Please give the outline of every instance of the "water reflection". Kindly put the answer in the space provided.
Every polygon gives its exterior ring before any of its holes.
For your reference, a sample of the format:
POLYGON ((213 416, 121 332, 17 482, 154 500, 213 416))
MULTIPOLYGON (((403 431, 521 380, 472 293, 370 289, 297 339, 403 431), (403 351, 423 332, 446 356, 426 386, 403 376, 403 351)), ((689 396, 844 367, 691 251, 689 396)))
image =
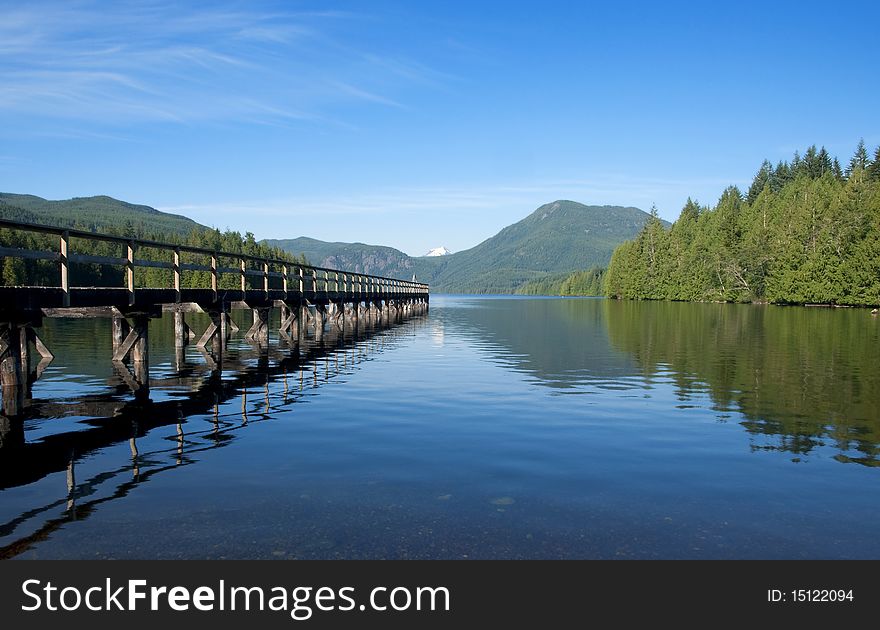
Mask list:
POLYGON ((390 328, 329 329, 294 348, 274 335, 267 348, 234 339, 222 359, 189 348, 179 357, 169 322, 152 328, 150 400, 140 401, 106 359, 111 350, 107 323, 80 322, 76 339, 47 324, 44 334, 59 356, 36 385, 25 420, 8 428, 0 456, 0 555, 32 557, 445 558, 790 557, 880 557, 880 507, 872 493, 880 432, 880 384, 875 357, 880 353, 879 322, 863 311, 698 304, 633 303, 588 299, 498 299, 435 297, 430 315, 390 328))
POLYGON ((642 376, 647 379, 662 371, 673 381, 678 400, 689 403, 707 393, 720 411, 734 410, 745 417, 739 422, 752 435, 752 449, 784 451, 805 457, 818 447, 833 447, 837 461, 877 466, 880 437, 880 373, 877 369, 880 335, 879 323, 863 309, 788 308, 750 305, 649 303, 602 301, 611 343, 637 360, 642 376))
POLYGON ((819 447, 832 447, 837 460, 877 467, 880 441, 880 372, 876 359, 880 354, 880 322, 861 309, 790 308, 747 305, 617 301, 600 299, 503 299, 469 300, 465 308, 455 308, 444 314, 446 325, 455 326, 474 346, 486 348, 491 361, 533 377, 534 382, 564 393, 588 393, 597 390, 650 390, 659 383, 672 384, 680 409, 703 405, 708 396, 720 420, 731 420, 731 410, 742 415, 736 419, 750 435, 752 450, 784 451, 802 457, 819 447))
MULTIPOLYGON (((0 548, 0 559, 17 556, 47 538, 66 523, 86 519, 102 504, 127 496, 136 486, 165 471, 198 463, 202 453, 229 445, 249 424, 284 415, 310 391, 352 371, 425 323, 418 317, 400 323, 363 319, 356 328, 330 325, 326 330, 308 335, 296 344, 281 342, 271 345, 241 341, 221 357, 192 346, 182 355, 177 347, 172 361, 156 366, 146 389, 120 363, 92 361, 93 350, 98 357, 109 347, 108 334, 92 321, 64 324, 99 333, 83 345, 83 330, 76 331, 75 352, 65 356, 66 364, 58 372, 81 371, 68 380, 94 380, 94 372, 109 371, 103 391, 63 399, 29 398, 23 417, 7 420, 0 448, 0 491, 36 483, 61 471, 66 475, 66 496, 29 509, 0 525, 0 541, 15 537, 14 541, 0 548), (129 461, 110 470, 100 470, 77 481, 77 469, 91 457, 126 442, 130 453, 129 461), (174 432, 162 439, 167 443, 141 448, 141 439, 164 427, 173 427, 174 432), (183 428, 202 419, 209 419, 209 428, 183 428), (230 412, 230 402, 240 401, 239 412, 230 412), (63 506, 63 513, 52 518, 44 518, 63 506), (35 530, 19 538, 20 529, 35 530), (151 397, 136 395, 145 389, 151 397)), ((168 323, 158 319, 153 325, 153 344, 167 352, 168 323)), ((57 325, 50 332, 61 346, 65 345, 57 325)))

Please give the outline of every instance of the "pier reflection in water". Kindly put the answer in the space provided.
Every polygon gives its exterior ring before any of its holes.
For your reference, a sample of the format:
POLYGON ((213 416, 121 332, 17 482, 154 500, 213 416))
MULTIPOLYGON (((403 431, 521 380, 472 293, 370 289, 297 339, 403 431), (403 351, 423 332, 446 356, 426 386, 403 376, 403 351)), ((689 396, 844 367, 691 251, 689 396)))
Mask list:
MULTIPOLYGON (((29 495, 53 497, 48 502, 30 507, 0 525, 0 558, 17 557, 67 523, 87 518, 108 502, 125 497, 136 487, 164 471, 197 463, 212 450, 226 446, 251 424, 284 416, 321 386, 346 376, 424 324, 424 318, 400 319, 365 318, 354 327, 330 325, 320 332, 312 328, 299 341, 232 340, 223 356, 198 347, 175 347, 168 343, 173 324, 156 320, 150 350, 168 360, 154 366, 148 389, 149 399, 137 395, 142 388, 123 365, 106 362, 109 320, 66 321, 64 335, 50 325, 47 335, 64 355, 37 384, 21 418, 6 419, 0 446, 0 491, 27 486, 29 495), (70 341, 64 341, 70 327, 76 328, 70 341), (64 473, 64 492, 58 485, 60 473, 64 473), (97 471, 91 464, 93 459, 103 462, 97 471), (128 446, 125 455, 116 447, 122 443, 128 446), (114 466, 105 469, 109 452, 114 466), (75 352, 64 352, 68 343, 75 352)), ((12 500, 0 504, 15 511, 12 500)), ((3 508, 0 519, 11 515, 3 508)))

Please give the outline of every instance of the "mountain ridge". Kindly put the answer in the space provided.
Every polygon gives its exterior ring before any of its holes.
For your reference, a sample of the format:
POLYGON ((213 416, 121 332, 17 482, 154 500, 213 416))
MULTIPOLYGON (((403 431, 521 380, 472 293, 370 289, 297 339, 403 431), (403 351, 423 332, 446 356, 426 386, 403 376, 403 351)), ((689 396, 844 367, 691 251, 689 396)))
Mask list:
POLYGON ((541 206, 520 221, 503 228, 496 234, 471 248, 444 256, 430 257, 412 257, 394 248, 356 243, 329 243, 303 237, 296 239, 268 239, 266 243, 290 251, 302 251, 314 264, 336 268, 348 268, 354 271, 409 278, 415 273, 417 279, 430 283, 433 290, 445 292, 511 293, 527 283, 542 279, 552 274, 569 273, 607 264, 615 247, 624 241, 635 237, 651 215, 635 207, 613 206, 589 206, 569 200, 558 200, 541 206))
MULTIPOLYGON (((522 219, 501 229, 498 233, 469 249, 440 256, 411 256, 393 247, 360 243, 328 242, 308 237, 288 239, 264 239, 261 243, 279 248, 295 255, 304 255, 309 262, 317 266, 404 279, 416 278, 432 285, 433 291, 471 293, 512 293, 555 276, 607 265, 615 247, 637 235, 651 216, 638 208, 618 206, 589 206, 569 200, 558 200, 539 207, 522 219)), ((53 202, 34 195, 0 193, 0 217, 97 231, 108 228, 145 234, 186 236, 193 231, 213 230, 184 216, 166 213, 145 205, 133 204, 106 196, 83 197, 53 202)))
POLYGON ((49 200, 35 195, 0 192, 0 215, 7 217, 21 217, 15 220, 32 221, 66 227, 81 227, 95 232, 99 227, 124 227, 128 224, 153 232, 173 233, 181 236, 188 234, 193 230, 212 229, 182 215, 164 212, 147 205, 135 204, 104 195, 85 197, 77 197, 65 200, 49 200))

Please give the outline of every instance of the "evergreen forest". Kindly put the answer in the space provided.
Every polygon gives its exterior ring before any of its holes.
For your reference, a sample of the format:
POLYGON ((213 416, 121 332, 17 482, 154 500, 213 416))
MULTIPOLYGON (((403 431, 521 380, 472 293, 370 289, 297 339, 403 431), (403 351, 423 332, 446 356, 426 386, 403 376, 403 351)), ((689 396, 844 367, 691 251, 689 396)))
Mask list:
MULTIPOLYGON (((124 221, 119 224, 101 219, 99 228, 90 222, 37 215, 26 209, 4 203, 0 208, 0 217, 14 221, 49 225, 140 240, 148 240, 286 261, 292 264, 308 264, 303 255, 298 256, 257 241, 251 233, 242 234, 237 231, 210 229, 197 224, 187 233, 167 229, 161 223, 124 221)), ((59 286, 59 262, 51 260, 35 260, 9 256, 0 258, 0 284, 7 286, 59 286)), ((124 266, 92 263, 71 263, 70 280, 72 286, 121 287, 125 283, 124 266)), ((59 252, 59 236, 18 229, 0 228, 0 247, 49 252, 59 252)), ((70 237, 70 254, 125 258, 125 244, 84 238, 70 237)), ((172 269, 138 266, 134 276, 136 286, 172 287, 172 269)), ((183 287, 210 287, 210 271, 183 270, 180 281, 183 287)), ((170 262, 171 250, 146 247, 137 247, 135 258, 139 260, 170 262)), ((180 262, 210 266, 210 255, 182 252, 180 262)), ((240 280, 238 274, 220 274, 219 288, 238 288, 240 280)), ((237 267, 239 262, 231 257, 221 257, 217 260, 220 267, 237 267)), ((262 279, 248 276, 247 285, 257 289, 262 279)), ((270 284, 275 285, 279 280, 272 277, 270 284)))
POLYGON ((786 304, 819 304, 871 306, 880 304, 880 146, 871 155, 861 141, 845 168, 823 148, 809 147, 802 156, 796 152, 791 162, 763 163, 745 193, 735 186, 727 187, 714 207, 705 207, 689 198, 676 222, 667 229, 655 212, 635 239, 624 242, 614 251, 604 279, 605 294, 615 298, 696 301, 763 302, 786 304))

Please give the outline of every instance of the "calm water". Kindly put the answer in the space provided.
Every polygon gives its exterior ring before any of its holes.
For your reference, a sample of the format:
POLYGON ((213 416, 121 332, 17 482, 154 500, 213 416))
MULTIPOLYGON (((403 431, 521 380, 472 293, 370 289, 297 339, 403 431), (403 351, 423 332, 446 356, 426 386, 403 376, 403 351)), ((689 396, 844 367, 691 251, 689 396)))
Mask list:
POLYGON ((388 330, 361 330, 357 339, 329 332, 321 345, 309 340, 294 357, 273 339, 268 356, 236 337, 220 371, 212 371, 194 347, 187 348, 184 364, 175 363, 169 320, 151 323, 152 403, 138 404, 110 364, 108 321, 47 321, 42 334, 58 357, 35 385, 28 420, 4 435, 0 454, 0 557, 61 558, 880 558, 880 321, 863 310, 620 302, 595 299, 529 299, 434 296, 430 313, 388 330))

